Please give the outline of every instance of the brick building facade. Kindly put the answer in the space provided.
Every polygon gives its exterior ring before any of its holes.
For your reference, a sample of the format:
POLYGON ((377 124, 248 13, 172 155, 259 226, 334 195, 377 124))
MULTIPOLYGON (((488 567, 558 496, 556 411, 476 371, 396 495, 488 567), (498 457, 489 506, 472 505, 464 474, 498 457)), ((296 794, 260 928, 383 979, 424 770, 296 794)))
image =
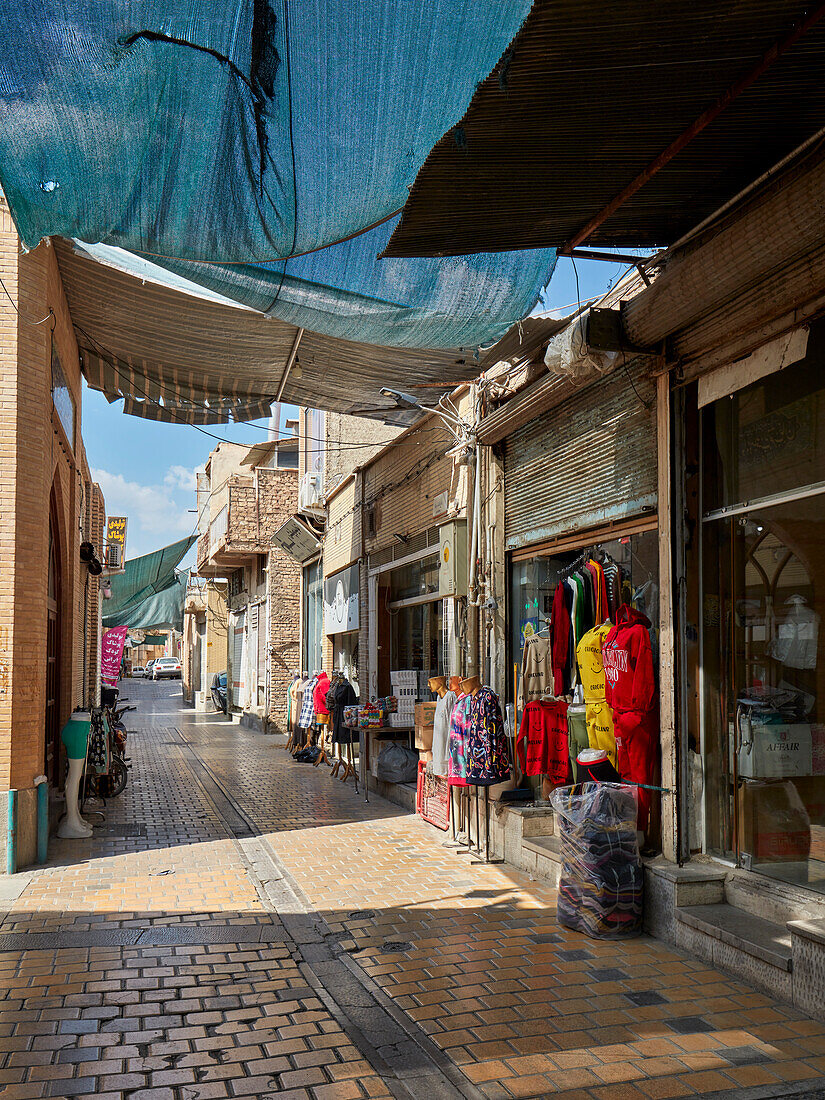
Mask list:
POLYGON ((35 778, 45 773, 51 789, 61 786, 63 764, 59 733, 73 708, 89 703, 99 676, 99 584, 79 562, 79 543, 89 540, 102 555, 105 511, 101 490, 92 482, 81 436, 81 377, 78 350, 54 252, 47 243, 24 255, 6 204, 0 204, 0 271, 5 289, 0 298, 0 574, 4 581, 0 598, 0 786, 4 806, 10 789, 17 792, 17 867, 33 862, 36 854, 35 778))

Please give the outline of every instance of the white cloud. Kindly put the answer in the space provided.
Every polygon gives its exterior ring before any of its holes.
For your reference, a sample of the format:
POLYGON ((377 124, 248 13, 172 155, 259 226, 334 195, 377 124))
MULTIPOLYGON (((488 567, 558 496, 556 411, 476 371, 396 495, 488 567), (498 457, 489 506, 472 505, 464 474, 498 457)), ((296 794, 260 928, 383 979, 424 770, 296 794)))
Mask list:
POLYGON ((99 484, 104 495, 107 514, 128 516, 127 557, 133 557, 162 547, 191 532, 196 518, 187 511, 195 506, 193 472, 179 466, 172 466, 161 484, 144 485, 103 469, 92 469, 92 478, 99 484))
POLYGON ((164 484, 168 486, 194 492, 197 488, 197 473, 202 471, 203 467, 199 466, 192 469, 179 465, 172 465, 167 472, 164 478, 164 484))

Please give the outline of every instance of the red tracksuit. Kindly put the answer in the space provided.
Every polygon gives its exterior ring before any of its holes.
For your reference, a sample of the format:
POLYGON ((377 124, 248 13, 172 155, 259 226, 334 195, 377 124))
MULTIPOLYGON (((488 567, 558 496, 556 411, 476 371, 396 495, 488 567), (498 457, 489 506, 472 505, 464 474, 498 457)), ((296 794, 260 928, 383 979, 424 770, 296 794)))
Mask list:
POLYGON ((534 701, 527 704, 524 710, 517 740, 517 756, 524 775, 547 775, 554 787, 566 783, 568 773, 569 756, 567 722, 567 704, 562 701, 544 702, 534 701))
MULTIPOLYGON (((617 768, 622 778, 633 782, 652 784, 657 773, 659 730, 657 696, 649 631, 650 621, 645 615, 625 604, 617 611, 616 624, 604 640, 602 647, 606 701, 612 709, 617 749, 617 768)), ((651 792, 638 788, 638 825, 643 831, 647 831, 651 802, 651 792)))

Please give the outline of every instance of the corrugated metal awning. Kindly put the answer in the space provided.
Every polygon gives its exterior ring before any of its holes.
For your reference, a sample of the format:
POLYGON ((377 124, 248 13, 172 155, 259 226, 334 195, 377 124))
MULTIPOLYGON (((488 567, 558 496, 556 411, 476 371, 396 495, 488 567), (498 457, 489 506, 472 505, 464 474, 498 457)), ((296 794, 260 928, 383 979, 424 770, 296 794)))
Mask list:
MULTIPOLYGON (((524 26, 489 77, 481 83, 465 116, 433 149, 417 177, 385 256, 428 256, 565 245, 642 174, 730 90, 757 69, 770 49, 787 41, 803 18, 816 19, 822 10, 801 0, 637 0, 632 5, 618 0, 537 0, 524 26)), ((625 247, 666 245, 676 240, 820 129, 825 118, 825 20, 820 20, 777 57, 708 124, 587 237, 586 244, 625 247)))

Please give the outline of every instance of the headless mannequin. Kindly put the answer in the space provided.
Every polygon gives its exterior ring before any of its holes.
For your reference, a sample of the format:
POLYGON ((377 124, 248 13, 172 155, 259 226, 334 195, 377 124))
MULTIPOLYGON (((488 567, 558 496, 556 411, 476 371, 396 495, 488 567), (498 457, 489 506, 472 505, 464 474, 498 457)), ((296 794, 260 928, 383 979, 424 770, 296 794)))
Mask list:
POLYGON ((456 693, 460 692, 462 690, 461 687, 462 679, 458 676, 450 677, 449 684, 449 688, 456 693))
POLYGON ((480 690, 481 684, 481 679, 477 676, 473 676, 460 680, 460 689, 467 695, 474 695, 480 690))
POLYGON ((448 689, 447 684, 447 678, 444 676, 429 678, 428 683, 429 690, 436 693, 441 697, 445 695, 448 689))

